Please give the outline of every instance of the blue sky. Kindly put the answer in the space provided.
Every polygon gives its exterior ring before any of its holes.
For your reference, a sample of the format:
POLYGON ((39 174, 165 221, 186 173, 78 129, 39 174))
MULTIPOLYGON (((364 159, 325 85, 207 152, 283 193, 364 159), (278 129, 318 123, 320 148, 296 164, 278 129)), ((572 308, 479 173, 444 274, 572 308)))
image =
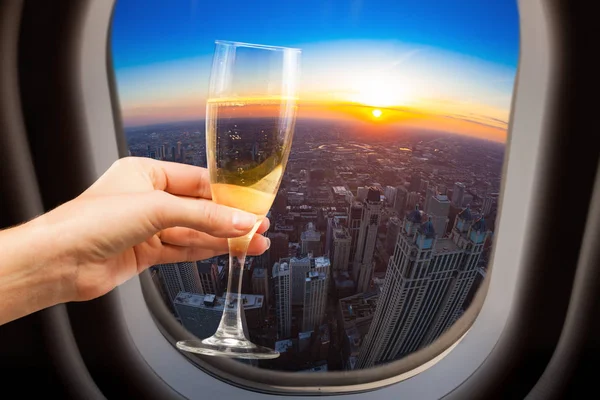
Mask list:
MULTIPOLYGON (((271 45, 298 47, 302 49, 301 99, 323 103, 350 102, 372 107, 409 107, 422 115, 429 114, 428 126, 504 141, 518 57, 519 41, 518 12, 516 2, 509 0, 345 0, 261 0, 246 1, 154 0, 117 0, 112 30, 112 50, 124 120, 127 126, 203 118, 212 56, 216 39, 271 45), (477 123, 456 126, 457 120, 477 123)), ((312 113, 326 116, 318 106, 312 113)))
POLYGON ((344 39, 398 40, 404 42, 432 46, 509 66, 516 66, 518 55, 518 14, 515 0, 319 0, 212 1, 188 0, 117 0, 113 29, 113 51, 116 68, 137 66, 168 60, 174 60, 212 53, 214 38, 264 44, 290 46, 344 39))

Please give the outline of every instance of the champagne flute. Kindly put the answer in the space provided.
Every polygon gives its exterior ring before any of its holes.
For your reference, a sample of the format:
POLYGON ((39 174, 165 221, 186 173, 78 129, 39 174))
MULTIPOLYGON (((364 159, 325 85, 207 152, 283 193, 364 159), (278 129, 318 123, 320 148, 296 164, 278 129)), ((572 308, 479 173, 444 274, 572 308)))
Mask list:
POLYGON ((241 294, 242 277, 247 249, 251 239, 271 207, 279 187, 291 148, 298 101, 297 93, 300 53, 299 49, 224 41, 216 41, 207 102, 206 129, 207 159, 210 176, 212 197, 214 202, 254 213, 257 217, 256 224, 250 233, 242 237, 228 238, 229 252, 229 276, 222 317, 215 335, 203 340, 185 340, 177 343, 178 349, 199 354, 249 359, 267 359, 279 357, 279 353, 272 349, 256 345, 245 337, 241 320, 242 307, 241 294))

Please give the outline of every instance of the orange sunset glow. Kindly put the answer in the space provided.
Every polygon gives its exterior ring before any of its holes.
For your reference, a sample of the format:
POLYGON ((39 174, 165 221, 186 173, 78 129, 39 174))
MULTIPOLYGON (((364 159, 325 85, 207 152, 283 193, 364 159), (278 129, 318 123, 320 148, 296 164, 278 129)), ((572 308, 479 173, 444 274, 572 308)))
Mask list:
MULTIPOLYGON (((506 135, 514 74, 514 69, 434 48, 415 48, 401 44, 385 47, 375 54, 376 45, 365 46, 351 42, 338 47, 331 44, 307 45, 304 49, 298 118, 335 119, 375 124, 381 127, 439 130, 502 142, 506 141, 506 135), (355 53, 373 55, 351 62, 340 62, 355 53)), ((195 58, 122 69, 117 72, 124 121, 127 126, 137 126, 165 122, 203 119, 206 107, 206 97, 211 56, 195 58)))

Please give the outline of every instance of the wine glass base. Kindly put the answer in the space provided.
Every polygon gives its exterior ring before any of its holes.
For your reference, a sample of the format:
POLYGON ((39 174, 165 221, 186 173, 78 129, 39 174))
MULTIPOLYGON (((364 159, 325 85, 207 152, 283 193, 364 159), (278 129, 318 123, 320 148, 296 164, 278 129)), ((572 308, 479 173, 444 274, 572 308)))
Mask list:
POLYGON ((224 339, 213 336, 203 340, 186 340, 177 342, 176 345, 178 349, 185 351, 203 355, 247 359, 273 359, 279 357, 280 353, 272 349, 256 345, 249 341, 244 339, 236 339, 230 338, 224 339))

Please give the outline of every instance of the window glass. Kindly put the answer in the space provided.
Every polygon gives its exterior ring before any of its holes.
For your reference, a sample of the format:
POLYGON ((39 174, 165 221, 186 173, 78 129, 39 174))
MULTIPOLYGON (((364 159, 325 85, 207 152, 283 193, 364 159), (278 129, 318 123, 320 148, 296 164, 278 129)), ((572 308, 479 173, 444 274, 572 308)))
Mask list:
MULTIPOLYGON (((279 193, 269 214, 271 247, 263 256, 249 258, 243 271, 244 323, 252 342, 279 350, 280 358, 251 363, 265 369, 319 372, 362 369, 396 360, 432 343, 458 319, 469 306, 488 269, 495 228, 511 98, 518 59, 518 15, 515 1, 441 0, 437 1, 331 0, 273 1, 117 0, 113 23, 112 51, 124 124, 130 155, 206 167, 205 106, 214 41, 218 39, 302 48, 301 100, 292 150, 279 193), (274 273, 274 266, 313 268, 307 257, 319 258, 319 268, 327 267, 325 296, 303 296, 307 281, 300 273, 274 273), (313 310, 313 326, 307 326, 305 309, 313 310)), ((216 306, 223 297, 227 279, 227 255, 213 259, 150 267, 152 279, 175 319, 200 339, 213 335, 223 311, 216 306)))

